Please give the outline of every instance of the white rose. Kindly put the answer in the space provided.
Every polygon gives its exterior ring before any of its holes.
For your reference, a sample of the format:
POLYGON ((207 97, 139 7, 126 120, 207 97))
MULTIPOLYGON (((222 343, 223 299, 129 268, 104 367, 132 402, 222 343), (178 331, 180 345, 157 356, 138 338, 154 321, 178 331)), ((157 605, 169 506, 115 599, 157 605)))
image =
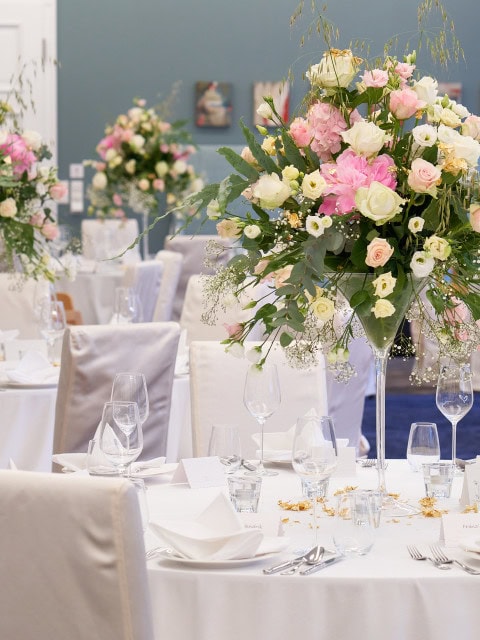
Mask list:
POLYGON ((273 209, 281 206, 288 198, 291 194, 291 188, 283 182, 282 182, 277 174, 268 174, 260 177, 252 187, 252 194, 254 199, 258 200, 261 207, 273 209))
POLYGON ((433 257, 428 256, 425 251, 416 251, 413 255, 410 263, 410 267, 415 277, 420 278, 424 278, 428 276, 431 272, 435 265, 435 261, 433 257))
POLYGON ((333 49, 324 53, 321 61, 319 64, 311 66, 306 75, 311 84, 326 88, 347 87, 353 79, 357 71, 359 60, 353 56, 352 52, 348 50, 342 51, 333 49))
POLYGON ((167 162, 163 161, 161 161, 155 164, 155 171, 158 177, 162 178, 163 177, 168 173, 169 169, 167 162))
POLYGON ((372 283, 375 288, 375 295, 379 297, 379 298, 383 298, 389 295, 393 292, 396 282, 396 278, 392 276, 391 272, 386 272, 388 273, 380 274, 374 281, 373 279, 372 283))
POLYGON ((371 309, 376 318, 383 318, 392 316, 395 312, 395 308, 393 304, 389 301, 385 299, 380 299, 376 301, 375 306, 371 309))
POLYGON ((107 175, 103 172, 98 172, 93 176, 92 183, 92 187, 96 190, 101 190, 105 189, 108 183, 107 175))
POLYGON ((246 237, 250 239, 254 239, 258 237, 261 233, 261 228, 257 225, 246 225, 244 229, 244 233, 246 237))
POLYGON ((35 190, 38 196, 42 197, 43 196, 47 193, 47 188, 45 184, 41 183, 37 183, 35 190))
POLYGON ((326 322, 332 318, 334 314, 335 310, 335 306, 333 301, 326 297, 323 296, 315 298, 311 303, 310 308, 313 314, 320 320, 326 322))
POLYGON ((360 213, 366 217, 373 220, 378 224, 380 224, 391 219, 396 215, 401 212, 402 206, 405 202, 395 191, 378 182, 374 181, 367 187, 362 187, 358 189, 355 195, 355 200, 356 206, 360 213))
POLYGON ((437 129, 431 125, 425 124, 417 126, 412 129, 412 135, 415 141, 419 146, 424 147, 432 147, 436 143, 437 139, 437 129))
POLYGON ((458 126, 461 124, 461 120, 458 115, 456 115, 451 109, 445 108, 440 112, 440 122, 445 125, 453 128, 458 126))
POLYGON ((325 190, 327 185, 326 181, 320 173, 318 169, 313 172, 304 176, 302 183, 302 191, 304 196, 313 200, 318 199, 322 195, 325 190))
POLYGON ((128 116, 131 120, 135 122, 139 121, 142 115, 143 111, 141 108, 137 107, 132 107, 128 112, 128 116))
POLYGON ((424 219, 418 216, 415 216, 410 219, 408 223, 408 228, 413 235, 422 231, 425 223, 424 219))
POLYGON ((186 162, 182 160, 176 160, 174 163, 172 168, 175 173, 180 174, 186 173, 187 171, 188 166, 186 162))
POLYGON ((273 112, 269 104, 265 102, 262 102, 257 109, 256 112, 259 116, 267 120, 271 120, 273 116, 273 112))
POLYGON ((385 132, 372 122, 358 121, 349 130, 340 133, 343 139, 358 155, 369 157, 376 154, 381 150, 385 143, 385 132))
POLYGON ((433 235, 425 240, 424 244, 424 248, 427 253, 434 258, 443 261, 447 260, 450 255, 451 251, 451 246, 446 239, 433 235))
POLYGON ((130 141, 130 145, 134 150, 138 150, 142 149, 145 143, 145 138, 139 134, 137 134, 132 137, 130 141))
POLYGON ((38 151, 42 144, 42 137, 38 132, 30 130, 23 131, 22 137, 28 147, 34 151, 38 151))
POLYGON ((13 218, 17 212, 17 208, 15 200, 12 198, 8 198, 0 203, 0 217, 6 217, 13 218))
POLYGON ((429 105, 433 105, 437 97, 438 89, 438 82, 433 78, 428 76, 424 76, 418 81, 412 87, 419 99, 425 102, 429 105))

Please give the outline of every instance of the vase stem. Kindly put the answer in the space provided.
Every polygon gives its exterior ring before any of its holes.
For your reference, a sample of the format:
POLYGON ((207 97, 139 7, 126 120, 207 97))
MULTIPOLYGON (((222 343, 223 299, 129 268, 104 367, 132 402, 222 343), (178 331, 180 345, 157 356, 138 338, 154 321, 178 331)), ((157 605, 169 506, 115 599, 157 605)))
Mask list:
POLYGON ((389 353, 389 348, 384 349, 380 349, 374 348, 376 379, 376 439, 377 461, 378 483, 378 490, 385 494, 387 494, 385 478, 385 400, 386 372, 389 353))

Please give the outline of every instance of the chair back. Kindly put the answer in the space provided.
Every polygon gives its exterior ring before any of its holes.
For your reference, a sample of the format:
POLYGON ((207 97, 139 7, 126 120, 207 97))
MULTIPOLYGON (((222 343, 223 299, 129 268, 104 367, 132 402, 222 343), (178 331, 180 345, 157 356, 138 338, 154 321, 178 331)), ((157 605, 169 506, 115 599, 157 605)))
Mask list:
POLYGON ((67 327, 63 338, 61 366, 55 414, 54 453, 77 452, 86 452, 89 440, 93 438, 100 420, 104 403, 110 399, 112 385, 116 372, 136 371, 145 374, 148 389, 150 408, 149 416, 143 426, 144 438, 144 448, 141 457, 145 459, 165 455, 166 449, 175 363, 180 333, 180 326, 174 322, 153 323, 98 325, 87 325, 76 327, 67 327))
MULTIPOLYGON (((81 225, 82 250, 83 256, 87 259, 99 261, 112 258, 124 252, 135 240, 139 234, 139 225, 137 220, 133 218, 124 218, 122 219, 88 219, 82 220, 81 225)), ((141 260, 139 245, 137 244, 122 257, 122 262, 127 263, 132 262, 136 262, 141 260)))
POLYGON ((83 320, 81 312, 75 309, 72 296, 70 294, 63 292, 56 292, 56 296, 57 300, 63 303, 65 311, 66 320, 67 324, 72 325, 78 325, 83 324, 83 320))
POLYGON ((2 552, 0 579, 4 586, 0 600, 0 637, 4 639, 45 640, 59 639, 78 640, 98 638, 104 640, 153 640, 153 626, 140 511, 135 488, 127 481, 116 478, 70 477, 62 475, 17 471, 0 471, 0 545, 2 552))
POLYGON ((35 298, 40 284, 36 281, 32 279, 19 279, 18 275, 6 273, 0 273, 0 295, 2 302, 2 311, 0 315, 0 330, 19 329, 19 338, 26 339, 34 339, 40 337, 39 328, 35 318, 35 298))
POLYGON ((152 322, 157 302, 163 276, 163 264, 157 260, 147 260, 139 263, 126 265, 123 283, 125 287, 130 287, 134 289, 141 306, 141 322, 152 322))
POLYGON ((159 250, 154 258, 163 264, 163 272, 162 279, 153 316, 153 321, 168 321, 172 319, 173 307, 177 292, 178 285, 183 264, 183 257, 181 253, 165 250, 159 250))
MULTIPOLYGON (((225 346, 215 341, 195 341, 190 344, 190 380, 193 452, 195 456, 203 456, 207 455, 212 423, 228 423, 238 425, 241 433, 242 456, 246 458, 255 457, 257 448, 250 435, 260 432, 259 425, 243 405, 243 393, 247 368, 252 365, 245 359, 238 359, 225 352, 225 346)), ((281 406, 267 421, 265 432, 286 431, 296 423, 297 418, 314 408, 320 416, 328 414, 327 394, 324 359, 320 356, 318 365, 310 370, 291 368, 286 361, 283 351, 278 343, 274 343, 268 358, 277 365, 281 392, 281 406)), ((246 343, 246 349, 252 348, 258 343, 246 343)))

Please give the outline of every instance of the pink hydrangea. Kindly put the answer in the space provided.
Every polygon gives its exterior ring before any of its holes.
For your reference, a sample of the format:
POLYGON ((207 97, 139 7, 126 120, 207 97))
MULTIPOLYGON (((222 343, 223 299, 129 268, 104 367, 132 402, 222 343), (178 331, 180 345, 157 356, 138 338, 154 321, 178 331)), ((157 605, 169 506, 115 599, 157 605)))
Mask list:
POLYGON ((310 146, 323 162, 327 162, 331 159, 333 154, 338 153, 341 149, 342 138, 340 134, 345 131, 355 122, 361 119, 360 115, 356 110, 351 113, 350 118, 350 124, 347 123, 339 110, 332 105, 322 102, 317 102, 310 107, 307 116, 307 121, 312 131, 313 138, 310 146))
POLYGON ((312 130, 307 120, 301 117, 297 117, 291 122, 290 126, 289 131, 296 145, 301 148, 308 146, 312 137, 312 130))
POLYGON ((0 149, 4 155, 10 156, 12 162, 13 172, 15 176, 19 177, 26 171, 29 173, 36 161, 36 156, 28 147, 23 138, 17 134, 9 134, 6 138, 5 142, 0 146, 0 149))
POLYGON ((350 148, 337 157, 336 163, 325 163, 321 166, 320 170, 327 183, 324 200, 318 212, 328 215, 349 213, 355 209, 355 193, 361 187, 368 187, 374 180, 392 189, 396 188, 396 180, 391 168, 394 164, 393 158, 385 154, 380 155, 370 162, 364 157, 356 155, 350 148))

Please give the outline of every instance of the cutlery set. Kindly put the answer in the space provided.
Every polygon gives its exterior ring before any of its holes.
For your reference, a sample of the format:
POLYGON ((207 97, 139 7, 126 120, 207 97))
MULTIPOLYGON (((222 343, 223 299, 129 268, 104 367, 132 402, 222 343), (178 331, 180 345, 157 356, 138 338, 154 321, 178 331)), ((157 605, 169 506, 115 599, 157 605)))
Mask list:
POLYGON ((419 561, 429 561, 437 568, 441 570, 449 570, 454 563, 464 571, 472 575, 480 575, 480 571, 455 559, 449 558, 438 545, 433 545, 430 547, 431 553, 433 557, 427 556, 421 553, 415 545, 407 545, 407 549, 412 559, 419 561))
POLYGON ((262 570, 265 575, 271 575, 277 573, 281 573, 281 575, 292 575, 296 574, 303 575, 309 575, 341 560, 344 556, 333 556, 327 559, 323 560, 325 551, 324 547, 316 546, 306 553, 291 560, 273 566, 262 570), (304 564, 308 567, 303 568, 304 564))

